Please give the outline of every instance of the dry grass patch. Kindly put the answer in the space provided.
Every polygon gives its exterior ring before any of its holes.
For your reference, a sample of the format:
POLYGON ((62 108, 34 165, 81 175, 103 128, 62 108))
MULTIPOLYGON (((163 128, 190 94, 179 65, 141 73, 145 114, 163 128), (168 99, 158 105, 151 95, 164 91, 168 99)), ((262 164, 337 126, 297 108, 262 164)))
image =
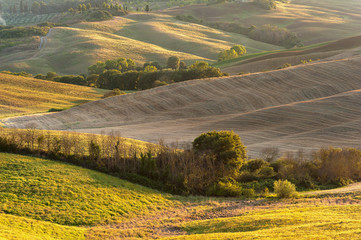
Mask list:
POLYGON ((12 116, 30 114, 42 112, 46 112, 52 108, 59 108, 57 109, 67 108, 86 102, 99 99, 102 95, 102 91, 97 91, 92 88, 59 83, 24 77, 9 75, 0 73, 0 118, 12 116))

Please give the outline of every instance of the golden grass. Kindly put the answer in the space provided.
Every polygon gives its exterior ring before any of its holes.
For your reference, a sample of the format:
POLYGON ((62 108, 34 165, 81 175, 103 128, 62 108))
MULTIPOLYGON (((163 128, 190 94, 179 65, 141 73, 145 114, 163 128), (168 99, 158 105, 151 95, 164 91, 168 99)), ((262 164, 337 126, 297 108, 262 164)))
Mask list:
POLYGON ((10 75, 0 73, 0 118, 12 116, 30 114, 42 112, 46 112, 52 108, 57 108, 59 109, 71 107, 89 101, 100 99, 102 91, 87 87, 59 83, 36 79, 10 75))
POLYGON ((361 205, 347 206, 329 206, 307 207, 297 207, 293 206, 279 209, 250 211, 242 216, 229 218, 196 221, 184 224, 183 227, 191 235, 165 239, 358 239, 361 233, 361 222, 360 217, 361 205))

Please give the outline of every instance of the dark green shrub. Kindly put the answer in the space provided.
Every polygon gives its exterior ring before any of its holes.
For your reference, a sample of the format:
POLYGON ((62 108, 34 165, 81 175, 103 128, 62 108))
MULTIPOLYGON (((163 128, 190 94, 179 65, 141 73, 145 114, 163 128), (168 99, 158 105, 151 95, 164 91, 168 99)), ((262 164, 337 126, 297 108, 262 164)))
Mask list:
POLYGON ((244 162, 247 157, 246 153, 246 149, 241 140, 239 136, 232 131, 214 131, 202 134, 193 141, 193 149, 199 154, 210 154, 215 156, 216 160, 215 164, 218 168, 218 172, 219 177, 232 176, 232 177, 238 175, 239 170, 242 166, 244 162))

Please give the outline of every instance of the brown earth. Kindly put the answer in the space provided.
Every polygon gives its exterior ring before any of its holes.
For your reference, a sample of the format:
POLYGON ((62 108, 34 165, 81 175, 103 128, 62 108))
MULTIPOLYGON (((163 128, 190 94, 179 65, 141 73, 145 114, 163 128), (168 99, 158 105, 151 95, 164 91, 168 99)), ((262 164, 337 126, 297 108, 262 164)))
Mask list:
POLYGON ((361 56, 353 58, 308 64, 276 71, 238 76, 189 81, 156 88, 123 96, 119 96, 85 104, 59 113, 11 118, 2 121, 5 126, 25 128, 31 126, 43 129, 69 130, 94 133, 109 132, 115 130, 121 131, 122 136, 148 141, 157 142, 161 137, 166 143, 176 142, 183 143, 190 142, 201 133, 212 130, 232 130, 239 134, 247 146, 251 157, 256 155, 265 147, 277 147, 283 150, 311 150, 324 146, 342 146, 359 147, 361 138, 361 56))
POLYGON ((347 38, 343 39, 318 47, 304 50, 292 51, 273 53, 265 55, 234 63, 233 65, 223 68, 222 67, 222 71, 232 75, 237 74, 243 72, 255 72, 275 69, 282 66, 284 64, 288 63, 292 65, 296 65, 301 63, 301 61, 316 60, 328 58, 343 53, 349 49, 357 48, 361 46, 361 36, 357 36, 355 37, 347 38))

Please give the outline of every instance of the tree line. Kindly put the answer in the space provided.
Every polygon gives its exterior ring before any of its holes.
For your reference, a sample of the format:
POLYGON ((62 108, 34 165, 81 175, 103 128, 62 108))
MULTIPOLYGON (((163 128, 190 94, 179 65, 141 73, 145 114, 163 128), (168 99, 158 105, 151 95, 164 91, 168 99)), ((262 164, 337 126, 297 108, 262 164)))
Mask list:
POLYGON ((141 67, 136 65, 132 59, 120 58, 113 60, 108 60, 104 62, 100 61, 93 65, 89 66, 88 71, 88 75, 72 75, 58 76, 55 72, 50 72, 46 75, 40 74, 36 75, 35 78, 65 83, 88 86, 106 89, 135 90, 143 90, 151 88, 170 84, 176 82, 180 82, 195 79, 200 79, 204 78, 225 76, 226 74, 221 72, 219 68, 212 67, 206 62, 196 62, 189 66, 188 66, 177 57, 173 56, 168 58, 167 64, 164 68, 157 62, 147 62, 141 67))
POLYGON ((300 190, 327 188, 347 185, 352 182, 361 180, 361 151, 353 148, 323 148, 309 155, 300 151, 296 153, 287 153, 281 158, 277 149, 265 149, 262 154, 262 158, 248 159, 246 148, 238 135, 231 131, 209 132, 202 134, 194 140, 191 146, 185 150, 167 146, 161 142, 157 145, 149 144, 147 148, 141 148, 136 145, 128 143, 126 139, 120 137, 114 132, 109 135, 97 135, 63 132, 64 133, 30 129, 0 129, 0 152, 6 152, 33 155, 71 163, 117 176, 150 187, 177 194, 198 194, 212 196, 254 197, 256 195, 266 196, 269 192, 284 187, 291 189, 295 186, 300 190), (288 182, 278 180, 287 180, 288 182))

